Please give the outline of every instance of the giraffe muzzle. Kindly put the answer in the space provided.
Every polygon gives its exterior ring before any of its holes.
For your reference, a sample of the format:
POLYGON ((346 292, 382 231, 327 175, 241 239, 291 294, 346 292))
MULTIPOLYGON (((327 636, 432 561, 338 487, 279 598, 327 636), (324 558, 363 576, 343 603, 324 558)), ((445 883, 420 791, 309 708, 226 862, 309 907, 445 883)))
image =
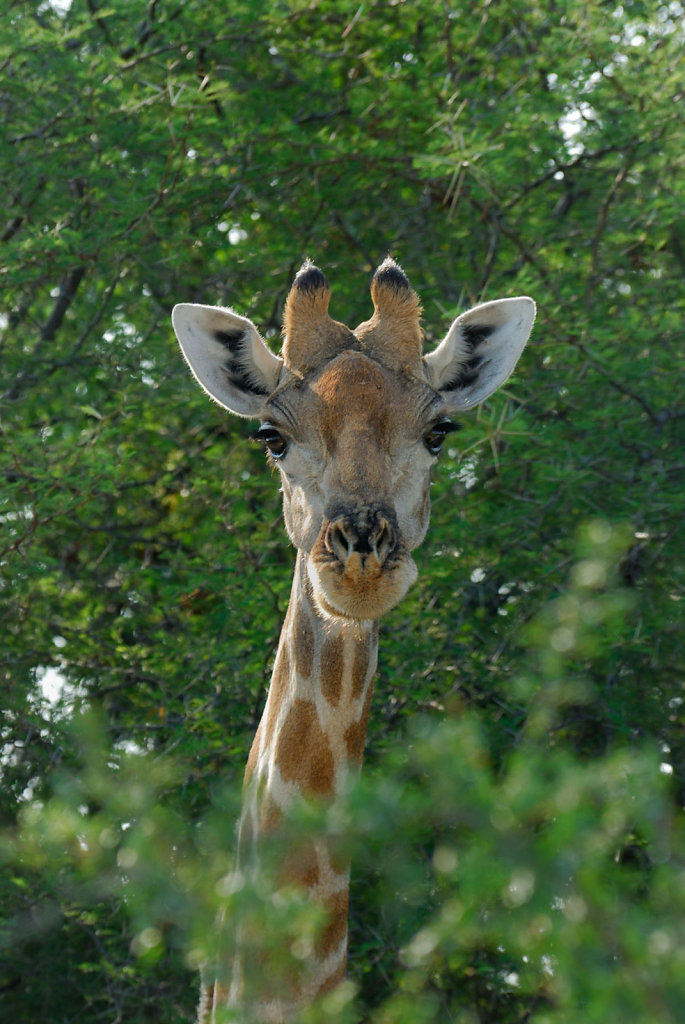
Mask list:
POLYGON ((326 614, 356 620, 377 619, 400 601, 416 577, 416 566, 402 541, 395 514, 386 505, 364 506, 352 508, 338 505, 326 517, 317 541, 310 555, 308 566, 316 601, 326 614))

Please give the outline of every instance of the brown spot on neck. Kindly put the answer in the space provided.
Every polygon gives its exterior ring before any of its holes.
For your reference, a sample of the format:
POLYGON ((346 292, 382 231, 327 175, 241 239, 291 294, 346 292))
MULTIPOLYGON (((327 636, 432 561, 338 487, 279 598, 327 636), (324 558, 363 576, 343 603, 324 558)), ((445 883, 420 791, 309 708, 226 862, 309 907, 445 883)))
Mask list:
POLYGON ((282 812, 271 795, 266 790, 262 795, 259 810, 258 820, 259 834, 262 835, 276 831, 280 827, 283 817, 282 812))
POLYGON ((342 635, 326 636, 322 645, 320 663, 321 690, 324 697, 331 705, 336 706, 340 703, 343 677, 345 640, 342 635))
POLYGON ((305 844, 299 844, 286 859, 281 872, 282 885, 294 884, 304 889, 309 890, 313 889, 319 881, 319 866, 317 853, 314 842, 309 842, 305 844))
POLYGON ((319 935, 316 944, 316 951, 319 958, 324 959, 337 949, 346 936, 347 932, 348 905, 349 901, 348 889, 330 895, 326 900, 325 904, 328 915, 328 921, 319 935))
POLYGON ((346 747, 350 760, 358 764, 361 764, 363 757, 366 733, 366 721, 360 721, 350 725, 346 730, 344 736, 346 747))
POLYGON ((368 688, 361 715, 357 721, 350 724, 345 732, 344 737, 346 747, 349 758, 358 765, 361 765, 363 758, 368 718, 373 692, 373 683, 369 682, 368 688))
POLYGON ((334 789, 335 767, 328 739, 321 727, 314 702, 295 699, 278 736, 275 754, 275 760, 284 781, 294 783, 303 794, 321 797, 332 793, 334 789))

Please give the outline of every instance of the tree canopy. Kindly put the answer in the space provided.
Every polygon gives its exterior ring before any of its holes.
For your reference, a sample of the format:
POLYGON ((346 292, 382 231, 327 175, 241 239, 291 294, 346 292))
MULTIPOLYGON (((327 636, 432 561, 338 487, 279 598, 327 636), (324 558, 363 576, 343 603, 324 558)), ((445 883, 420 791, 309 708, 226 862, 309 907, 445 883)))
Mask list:
POLYGON ((0 239, 0 715, 0 1009, 12 1021, 188 1021, 196 999, 195 969, 209 949, 216 913, 249 898, 222 885, 230 867, 240 778, 263 703, 292 574, 277 490, 245 425, 213 406, 190 378, 173 338, 169 311, 177 300, 227 304, 254 320, 276 350, 284 297, 303 258, 311 256, 332 282, 331 315, 353 325, 370 315, 369 275, 391 251, 422 298, 427 348, 440 340, 456 313, 481 300, 528 293, 539 303, 535 332, 513 380, 468 418, 436 468, 430 536, 419 553, 419 582, 381 628, 381 653, 362 784, 326 827, 345 826, 354 850, 350 984, 319 1018, 387 1024, 636 1021, 676 1024, 685 1002, 685 895, 683 675, 683 277, 685 258, 683 7, 680 3, 403 0, 233 0, 101 0, 6 1, 0 53, 0 239))

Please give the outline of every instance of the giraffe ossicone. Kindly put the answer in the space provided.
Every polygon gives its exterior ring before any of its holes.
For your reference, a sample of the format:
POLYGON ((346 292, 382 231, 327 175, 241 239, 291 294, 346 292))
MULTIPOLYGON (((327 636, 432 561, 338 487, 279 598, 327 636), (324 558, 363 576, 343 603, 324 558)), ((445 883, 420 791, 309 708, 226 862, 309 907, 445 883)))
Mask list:
MULTIPOLYGON (((412 552, 422 541, 428 528, 430 471, 453 424, 449 416, 472 408, 499 388, 513 371, 533 326, 536 304, 526 296, 486 302, 458 316, 435 351, 422 354, 421 304, 400 267, 389 258, 378 267, 371 284, 372 316, 353 330, 329 316, 330 287, 321 271, 307 260, 297 275, 285 302, 282 354, 272 353, 251 321, 228 308, 179 303, 172 312, 174 329, 191 370, 207 393, 232 413, 262 421, 257 434, 281 477, 285 526, 297 553, 291 598, 281 634, 268 696, 248 761, 239 834, 239 857, 251 859, 295 801, 306 796, 329 802, 342 792, 361 765, 378 648, 378 620, 401 600, 417 576, 412 552)), ((291 984, 283 984, 281 991, 247 991, 240 962, 234 966, 231 986, 204 983, 199 1021, 214 1022, 223 1006, 243 1007, 251 1022, 284 1022, 342 980, 345 972, 349 865, 338 863, 323 838, 293 857, 287 871, 325 912, 326 925, 291 984)))

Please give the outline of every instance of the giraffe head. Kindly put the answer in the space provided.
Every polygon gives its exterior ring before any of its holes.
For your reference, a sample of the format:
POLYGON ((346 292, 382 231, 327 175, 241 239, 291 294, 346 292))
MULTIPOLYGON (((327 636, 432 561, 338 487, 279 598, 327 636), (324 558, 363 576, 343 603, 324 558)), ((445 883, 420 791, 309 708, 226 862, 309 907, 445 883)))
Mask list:
POLYGON ((428 525, 430 471, 447 433, 456 428, 449 416, 472 408, 496 390, 511 374, 532 329, 536 304, 528 297, 508 298, 479 305, 458 317, 434 352, 422 356, 419 300, 400 268, 389 258, 376 271, 371 287, 374 314, 353 331, 328 316, 330 289, 321 271, 307 261, 297 275, 285 305, 282 355, 272 354, 252 322, 229 309, 184 303, 173 308, 173 325, 189 366, 204 389, 223 406, 235 414, 262 420, 257 434, 281 477, 286 528, 294 545, 304 554, 312 593, 323 614, 355 620, 377 619, 401 599, 417 575, 411 553, 423 540, 428 525))

